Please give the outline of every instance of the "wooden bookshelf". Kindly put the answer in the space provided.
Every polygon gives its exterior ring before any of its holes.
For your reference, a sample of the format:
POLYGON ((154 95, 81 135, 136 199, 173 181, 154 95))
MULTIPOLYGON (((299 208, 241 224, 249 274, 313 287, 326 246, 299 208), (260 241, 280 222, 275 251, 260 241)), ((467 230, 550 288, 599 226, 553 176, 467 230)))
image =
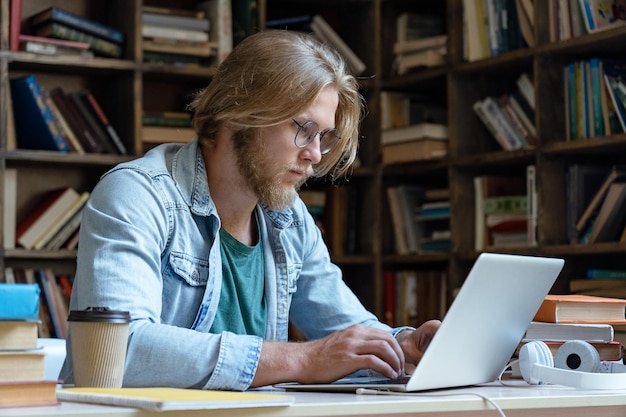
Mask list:
MULTIPOLYGON (((367 306, 383 319, 385 312, 385 271, 409 269, 446 271, 446 278, 437 294, 419 294, 425 303, 435 296, 442 300, 438 311, 443 312, 476 258, 473 179, 477 175, 524 172, 526 165, 535 165, 538 190, 537 245, 487 249, 500 252, 566 257, 566 267, 553 291, 566 292, 568 280, 582 276, 587 268, 606 266, 620 267, 626 248, 625 243, 570 244, 567 238, 565 176, 568 164, 590 162, 605 164, 626 163, 626 137, 624 133, 583 141, 566 141, 562 66, 571 61, 593 57, 619 57, 626 50, 626 26, 561 41, 549 42, 548 2, 535 2, 535 45, 470 62, 463 59, 463 0, 406 2, 399 0, 257 0, 260 27, 267 20, 291 16, 321 14, 366 65, 366 70, 359 77, 368 112, 362 124, 362 140, 359 153, 360 166, 340 186, 352 188, 358 207, 354 212, 352 245, 349 250, 333 248, 332 259, 342 268, 347 282, 367 306), (448 109, 449 148, 447 157, 424 162, 382 166, 380 162, 381 91, 395 91, 419 94, 448 109), (450 252, 396 255, 386 187, 406 183, 449 189, 451 246, 450 252), (537 147, 504 152, 471 109, 474 100, 506 92, 522 72, 533 73, 536 104, 537 147), (404 12, 425 12, 442 16, 448 38, 446 64, 395 76, 391 68, 397 16, 404 12)), ((18 194, 16 207, 19 218, 29 209, 36 194, 61 186, 71 186, 79 190, 91 190, 101 174, 114 165, 142 154, 142 111, 181 111, 185 95, 204 86, 215 72, 215 65, 191 67, 142 63, 141 4, 195 8, 196 0, 103 1, 77 0, 65 2, 47 0, 23 1, 23 19, 53 4, 112 25, 126 33, 127 39, 122 59, 72 57, 68 59, 9 50, 9 0, 0 0, 0 185, 5 168, 18 168, 18 194), (10 77, 34 73, 46 87, 60 86, 69 91, 87 88, 97 97, 131 154, 127 155, 83 155, 8 149, 7 144, 7 89, 10 77)), ((0 251, 0 266, 52 267, 70 271, 74 261, 73 251, 27 251, 19 249, 0 251)), ((310 188, 326 190, 335 186, 324 180, 311 183, 310 188)))

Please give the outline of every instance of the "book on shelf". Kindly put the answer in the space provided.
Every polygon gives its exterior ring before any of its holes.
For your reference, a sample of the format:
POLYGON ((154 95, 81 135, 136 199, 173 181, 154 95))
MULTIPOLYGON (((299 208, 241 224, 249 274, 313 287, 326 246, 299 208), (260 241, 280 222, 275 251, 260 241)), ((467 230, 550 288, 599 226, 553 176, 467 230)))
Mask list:
POLYGON ((182 13, 170 12, 163 13, 149 8, 144 7, 142 9, 142 24, 147 25, 151 25, 157 27, 170 27, 208 32, 210 28, 210 22, 205 12, 197 10, 193 11, 194 16, 184 15, 180 14, 182 13))
POLYGON ((534 321, 557 323, 593 323, 616 324, 626 324, 626 300, 617 298, 592 296, 577 294, 568 294, 562 295, 548 294, 545 298, 534 317, 534 321))
POLYGON ((447 49, 444 45, 444 47, 408 52, 396 55, 393 65, 395 72, 399 75, 405 74, 411 70, 416 68, 442 66, 446 64, 447 49))
POLYGON ((70 187, 65 187, 48 192, 46 196, 22 219, 18 222, 16 230, 16 242, 25 249, 32 249, 35 243, 44 236, 47 230, 55 225, 80 197, 79 193, 74 189, 70 187))
POLYGON ((173 16, 178 16, 197 19, 204 19, 207 17, 207 13, 203 10, 198 10, 173 7, 146 5, 144 4, 142 7, 142 12, 147 13, 164 15, 173 16))
POLYGON ((514 206, 518 206, 518 210, 516 214, 522 214, 523 210, 527 208, 527 199, 525 199, 527 190, 527 183, 526 176, 522 175, 482 175, 474 177, 473 181, 474 185, 474 210, 475 250, 481 251, 492 244, 490 231, 487 222, 487 216, 491 214, 498 213, 497 207, 504 208, 514 206), (485 201, 489 201, 487 208, 492 213, 487 213, 485 201), (518 196, 511 201, 511 196, 518 196), (517 200, 514 204, 513 200, 517 200), (502 204, 498 203, 502 200, 502 204))
POLYGON ((59 403, 56 396, 56 392, 58 381, 54 380, 34 380, 32 381, 14 381, 0 382, 0 407, 13 407, 55 405, 59 403))
POLYGON ((590 202, 586 207, 577 222, 575 227, 578 234, 582 236, 593 226, 593 222, 596 217, 605 198, 610 186, 615 182, 626 180, 626 168, 618 166, 613 166, 601 185, 594 194, 590 202))
POLYGON ((8 4, 9 4, 9 21, 8 44, 9 50, 13 51, 17 51, 19 48, 19 35, 21 31, 22 15, 22 0, 10 0, 8 4))
POLYGON ((522 339, 523 340, 563 341, 572 340, 599 341, 614 341, 614 328, 611 324, 575 323, 554 323, 533 321, 529 325, 522 339))
POLYGON ((57 7, 50 7, 34 15, 30 18, 32 26, 36 28, 47 25, 51 23, 59 23, 98 37, 114 43, 121 44, 125 43, 125 33, 122 31, 113 27, 85 17, 78 15, 57 7))
POLYGON ((610 185, 600 208, 591 228, 588 238, 584 242, 590 244, 598 242, 603 242, 618 241, 626 225, 626 182, 615 182, 610 185))
POLYGON ((66 55, 90 58, 94 56, 89 44, 82 42, 76 42, 45 37, 20 34, 19 39, 20 44, 19 49, 24 51, 47 55, 66 55))
POLYGON ((242 392, 188 389, 161 387, 149 387, 147 388, 65 388, 58 390, 57 395, 59 400, 131 407, 157 411, 215 409, 273 407, 288 406, 295 401, 294 397, 285 394, 257 392, 242 392))
POLYGON ((89 44, 94 54, 105 57, 114 58, 121 58, 123 53, 123 47, 122 45, 93 35, 63 24, 54 22, 50 22, 38 27, 34 31, 35 36, 50 37, 80 42, 85 42, 89 44))
POLYGON ((334 47, 346 61, 346 62, 354 75, 358 75, 364 72, 366 68, 365 64, 354 52, 326 21, 321 15, 315 15, 311 23, 311 27, 316 37, 334 47))
POLYGON ((580 0, 580 7, 585 28, 588 33, 609 29, 626 24, 626 21, 617 19, 614 13, 614 0, 580 0))
POLYGON ((155 39, 162 38, 172 40, 176 40, 192 42, 209 42, 209 33, 203 30, 197 30, 185 29, 174 27, 167 27, 150 24, 143 24, 141 33, 144 38, 155 39))
POLYGON ((86 203, 90 195, 90 192, 87 191, 80 193, 79 198, 75 200, 71 206, 64 212, 60 218, 45 231, 45 234, 40 237, 33 245, 33 249, 39 250, 46 248, 49 242, 51 242, 66 224, 74 217, 76 213, 80 211, 86 203))
POLYGON ((57 127, 70 147, 71 152, 75 152, 83 155, 85 152, 84 148, 54 100, 52 98, 50 92, 46 89, 42 87, 42 94, 46 104, 50 109, 53 115, 57 127))
POLYGON ((419 239, 415 213, 419 204, 424 198, 424 187, 417 185, 401 184, 387 187, 387 193, 391 217, 391 221, 394 232, 396 252, 402 254, 416 253, 418 250, 418 243, 419 239))
POLYGON ((21 350, 36 349, 37 347, 38 329, 38 321, 34 320, 25 320, 0 320, 0 352, 6 350, 21 350))
POLYGON ((393 52, 396 54, 400 54, 418 51, 424 51, 424 50, 445 48, 447 43, 448 37, 444 33, 439 35, 424 38, 420 38, 409 40, 395 41, 393 48, 393 52))
POLYGON ((592 279, 597 278, 620 279, 626 279, 626 270, 618 269, 600 269, 592 268, 587 270, 586 277, 592 279))
POLYGON ((403 163, 424 160, 443 158, 448 154, 448 141, 439 139, 425 138, 385 145, 381 148, 382 165, 387 165, 403 163))
POLYGON ((383 90, 380 94, 381 124, 381 130, 385 131, 390 129, 401 128, 413 125, 418 125, 424 123, 438 125, 447 125, 447 110, 443 107, 432 103, 428 99, 421 95, 402 92, 397 91, 383 90))
POLYGON ((472 107, 474 111, 501 147, 505 150, 515 150, 524 148, 528 148, 530 144, 524 134, 512 120, 510 114, 504 110, 496 97, 488 96, 473 103, 472 107))
POLYGON ((232 13, 231 0, 206 0, 198 3, 197 8, 206 13, 210 21, 209 39, 217 44, 217 58, 218 62, 222 62, 230 52, 233 46, 232 21, 232 13))
POLYGON ((39 312, 40 292, 39 286, 35 283, 19 283, 0 283, 0 320, 37 320, 39 312))
POLYGON ((194 128, 184 127, 154 126, 143 126, 142 128, 142 141, 146 143, 157 143, 178 142, 185 143, 193 140, 196 136, 194 128))
POLYGON ((78 110, 78 112, 82 117, 88 130, 90 131, 92 136, 101 144, 104 149, 105 153, 110 153, 114 154, 119 153, 112 140, 97 119, 97 116, 87 99, 86 95, 78 91, 76 91, 67 93, 70 99, 78 110))
POLYGON ((100 153, 104 152, 104 147, 87 127, 86 123, 73 100, 71 100, 62 87, 58 86, 50 90, 49 94, 52 100, 53 100, 70 129, 74 134, 85 152, 94 153, 100 153))
POLYGON ((17 200, 17 169, 13 168, 5 168, 4 173, 3 202, 3 241, 4 249, 14 249, 15 247, 16 232, 17 200))
POLYGON ((68 302, 64 299, 60 288, 56 281, 55 276, 50 269, 45 269, 39 268, 34 271, 35 279, 40 286, 43 299, 47 308, 53 337, 60 338, 67 338, 67 330, 68 302))
POLYGON ((210 57, 216 55, 217 43, 208 41, 193 42, 178 40, 156 39, 143 39, 142 44, 143 50, 146 51, 158 53, 188 55, 202 57, 210 57))
POLYGON ((51 150, 63 152, 68 152, 70 147, 56 125, 52 111, 46 106, 41 87, 33 73, 26 76, 10 79, 11 92, 18 148, 27 149, 51 150))
POLYGON ((403 42, 435 37, 445 34, 445 26, 443 16, 436 14, 407 12, 401 12, 396 18, 396 42, 403 42))
POLYGON ((50 250, 58 250, 62 248, 65 243, 67 243, 74 234, 79 229, 82 218, 82 214, 86 202, 81 205, 81 206, 77 211, 73 213, 71 217, 63 224, 56 234, 54 234, 51 238, 43 247, 43 249, 50 250))
POLYGON ((114 146, 115 151, 119 154, 126 155, 128 152, 122 140, 106 115, 100 104, 93 94, 88 90, 84 90, 78 93, 79 96, 86 107, 95 118, 98 124, 104 131, 107 138, 114 146))
POLYGON ((626 132, 626 91, 619 86, 624 84, 623 77, 626 76, 626 65, 624 61, 616 60, 601 60, 602 75, 604 80, 607 95, 606 104, 608 108, 607 113, 619 122, 613 124, 609 121, 610 130, 614 133, 626 132))
POLYGON ((611 169, 611 168, 604 165, 600 165, 579 163, 568 165, 565 180, 566 196, 567 200, 566 209, 568 237, 571 244, 579 243, 579 234, 576 228, 576 224, 585 209, 590 203, 595 193, 600 187, 611 169))
POLYGON ((192 118, 191 113, 187 112, 165 111, 143 111, 142 122, 143 126, 157 126, 180 127, 185 127, 187 128, 192 127, 192 118))
POLYGON ((441 124, 424 122, 424 123, 415 124, 396 128, 381 130, 381 144, 384 146, 404 142, 423 139, 446 140, 448 139, 448 126, 441 124))
POLYGON ((0 351, 0 382, 34 381, 39 380, 44 380, 45 376, 45 352, 37 350, 12 350, 0 351))

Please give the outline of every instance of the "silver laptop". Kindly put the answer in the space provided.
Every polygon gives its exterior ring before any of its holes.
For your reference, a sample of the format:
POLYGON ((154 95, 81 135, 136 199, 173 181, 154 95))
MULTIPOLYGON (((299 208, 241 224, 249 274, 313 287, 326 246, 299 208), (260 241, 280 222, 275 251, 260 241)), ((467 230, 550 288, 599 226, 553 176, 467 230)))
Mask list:
POLYGON ((495 381, 504 369, 545 296, 551 288, 564 264, 563 259, 528 256, 482 253, 476 261, 449 309, 439 329, 412 375, 402 380, 392 380, 382 377, 360 377, 344 378, 329 384, 304 384, 290 383, 278 384, 275 386, 291 390, 324 391, 354 391, 358 388, 382 389, 396 391, 417 391, 465 386, 495 381))

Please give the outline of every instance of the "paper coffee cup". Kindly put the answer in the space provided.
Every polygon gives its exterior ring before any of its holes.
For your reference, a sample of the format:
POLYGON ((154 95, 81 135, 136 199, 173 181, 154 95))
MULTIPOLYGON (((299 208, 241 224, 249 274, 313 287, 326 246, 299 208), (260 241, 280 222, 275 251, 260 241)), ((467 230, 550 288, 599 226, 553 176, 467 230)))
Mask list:
POLYGON ((103 307, 90 307, 85 310, 79 311, 74 310, 70 312, 68 319, 70 330, 74 384, 78 387, 93 387, 118 388, 122 386, 127 346, 130 315, 128 311, 113 311, 103 307))

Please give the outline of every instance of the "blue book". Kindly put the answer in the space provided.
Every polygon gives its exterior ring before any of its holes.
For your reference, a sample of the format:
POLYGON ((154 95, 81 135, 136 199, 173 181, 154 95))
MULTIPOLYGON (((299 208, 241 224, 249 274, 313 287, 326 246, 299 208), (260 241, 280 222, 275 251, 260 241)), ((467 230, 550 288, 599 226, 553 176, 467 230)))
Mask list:
POLYGON ((46 150, 69 152, 70 147, 56 124, 53 113, 45 103, 40 86, 33 74, 27 76, 11 79, 10 83, 18 147, 23 149, 46 150))
POLYGON ((0 283, 0 320, 38 320, 40 293, 40 287, 36 284, 27 284, 17 283, 13 284, 5 283, 0 283))
POLYGON ((32 23, 33 27, 43 26, 48 23, 53 22, 61 23, 74 28, 118 44, 123 44, 125 41, 125 33, 112 27, 90 19, 69 12, 65 10, 54 7, 50 7, 32 17, 32 23))

